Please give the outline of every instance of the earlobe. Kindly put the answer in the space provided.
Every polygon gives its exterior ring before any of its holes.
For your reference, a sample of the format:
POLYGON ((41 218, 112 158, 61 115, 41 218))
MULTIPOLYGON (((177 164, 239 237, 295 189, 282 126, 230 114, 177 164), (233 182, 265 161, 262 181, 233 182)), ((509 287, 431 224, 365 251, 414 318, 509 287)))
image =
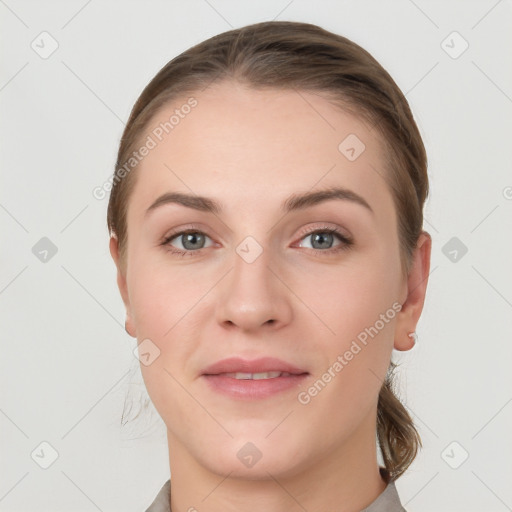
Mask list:
POLYGON ((126 311, 125 330, 131 337, 136 337, 136 331, 134 323, 131 316, 131 309, 125 273, 121 260, 120 255, 118 240, 115 235, 111 235, 109 245, 110 253, 113 259, 117 269, 117 283, 126 311))
POLYGON ((415 344, 415 337, 409 335, 415 332, 416 326, 421 315, 425 299, 430 269, 431 248, 432 240, 430 234, 425 231, 422 231, 413 254, 413 259, 410 271, 407 280, 407 296, 402 303, 402 307, 397 317, 394 345, 394 348, 399 351, 406 351, 412 349, 415 344))
POLYGON ((408 352, 416 348, 416 347, 418 343, 418 337, 415 331, 408 334, 409 340, 405 343, 401 343, 405 340, 395 340, 394 346, 394 350, 396 350, 400 352, 406 351, 408 352))
POLYGON ((125 330, 127 334, 134 338, 136 338, 136 332, 131 317, 127 314, 125 321, 125 330))

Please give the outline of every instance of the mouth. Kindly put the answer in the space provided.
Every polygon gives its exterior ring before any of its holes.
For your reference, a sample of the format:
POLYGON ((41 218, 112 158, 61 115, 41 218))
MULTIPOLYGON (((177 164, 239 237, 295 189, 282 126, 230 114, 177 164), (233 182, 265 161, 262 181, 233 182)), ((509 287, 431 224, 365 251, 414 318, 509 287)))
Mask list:
POLYGON ((273 358, 262 358, 254 360, 246 360, 239 358, 230 358, 215 363, 204 370, 201 376, 208 384, 210 389, 225 396, 236 399, 245 400, 253 400, 267 398, 279 393, 295 389, 301 385, 309 372, 289 363, 273 358))

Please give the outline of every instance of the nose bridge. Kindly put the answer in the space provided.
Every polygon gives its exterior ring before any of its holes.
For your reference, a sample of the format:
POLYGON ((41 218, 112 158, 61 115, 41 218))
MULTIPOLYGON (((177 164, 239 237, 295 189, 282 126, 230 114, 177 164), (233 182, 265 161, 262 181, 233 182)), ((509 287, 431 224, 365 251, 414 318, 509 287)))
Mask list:
POLYGON ((236 254, 233 259, 233 265, 232 280, 237 284, 249 286, 252 285, 255 292, 259 292, 258 288, 268 289, 271 273, 269 268, 272 263, 272 255, 267 245, 260 244, 254 237, 248 236, 241 242, 238 245, 235 249, 236 254))

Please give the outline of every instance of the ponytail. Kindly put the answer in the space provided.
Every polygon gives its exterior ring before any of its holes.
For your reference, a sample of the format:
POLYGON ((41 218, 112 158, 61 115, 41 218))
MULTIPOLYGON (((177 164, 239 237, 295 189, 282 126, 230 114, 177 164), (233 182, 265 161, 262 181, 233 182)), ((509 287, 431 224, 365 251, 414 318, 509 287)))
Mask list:
POLYGON ((409 413, 396 395, 393 387, 393 373, 397 365, 391 361, 386 378, 379 394, 377 413, 377 436, 386 470, 390 476, 391 480, 395 480, 403 474, 413 461, 422 445, 420 436, 409 413))

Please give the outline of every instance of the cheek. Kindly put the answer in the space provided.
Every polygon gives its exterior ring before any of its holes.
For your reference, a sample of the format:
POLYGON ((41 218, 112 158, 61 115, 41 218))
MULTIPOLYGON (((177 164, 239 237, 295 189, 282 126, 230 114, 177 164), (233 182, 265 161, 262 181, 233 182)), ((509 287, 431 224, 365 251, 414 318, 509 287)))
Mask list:
POLYGON ((311 425, 311 430, 324 431, 326 444, 342 435, 349 435, 376 406, 379 392, 386 374, 393 345, 395 319, 399 305, 394 298, 394 275, 383 275, 384 264, 374 261, 374 266, 352 267, 329 273, 329 279, 318 289, 304 300, 329 329, 319 322, 318 332, 322 332, 315 340, 319 352, 323 355, 319 373, 314 375, 312 387, 304 389, 303 402, 310 400, 309 404, 304 406, 305 422, 311 425))
POLYGON ((338 350, 376 323, 378 330, 382 332, 383 337, 387 336, 396 316, 396 311, 392 309, 399 295, 400 285, 399 264, 388 247, 378 251, 374 249, 365 253, 360 253, 338 264, 312 267, 308 270, 308 279, 295 279, 294 289, 317 318, 318 329, 322 332, 321 339, 326 341, 327 346, 332 345, 338 350), (385 315, 384 324, 380 321, 381 315, 385 315))
POLYGON ((156 344, 173 331, 180 328, 182 323, 186 323, 198 303, 211 287, 215 277, 199 265, 194 268, 178 264, 169 264, 161 254, 151 255, 138 254, 134 252, 130 265, 130 273, 128 277, 130 298, 132 313, 137 329, 138 338, 145 337, 154 338, 156 344))
POLYGON ((132 251, 128 277, 131 311, 137 334, 138 342, 148 339, 154 344, 158 357, 148 366, 141 364, 141 370, 149 393, 159 411, 164 407, 169 407, 174 398, 182 395, 182 390, 172 376, 181 381, 187 363, 198 349, 197 344, 201 337, 201 326, 205 324, 196 320, 205 317, 204 309, 208 307, 208 300, 204 300, 212 286, 218 278, 218 274, 198 266, 194 269, 178 264, 171 264, 159 253, 153 255, 141 252, 132 251))
POLYGON ((307 280, 309 284, 295 289, 318 318, 316 344, 319 353, 323 353, 321 369, 315 377, 321 381, 318 386, 322 390, 317 398, 312 399, 315 403, 308 412, 312 422, 326 414, 332 419, 333 428, 337 428, 351 416, 355 425, 374 405, 388 368, 393 344, 396 318, 400 305, 397 301, 399 286, 399 262, 395 261, 392 250, 383 246, 382 250, 374 250, 355 257, 350 263, 320 268, 307 280), (317 286, 311 287, 312 281, 317 286))
MULTIPOLYGON (((182 418, 194 413, 194 403, 179 384, 184 381, 183 373, 192 354, 198 349, 191 324, 200 307, 196 303, 206 292, 208 288, 204 281, 191 280, 187 273, 178 267, 170 268, 154 262, 150 263, 147 257, 138 259, 134 257, 131 261, 130 300, 139 344, 151 342, 148 346, 158 356, 148 365, 141 363, 141 371, 147 391, 156 409, 162 418, 170 419, 169 426, 176 420, 176 411, 179 410, 182 418)), ((141 347, 139 354, 143 360, 141 347)))

